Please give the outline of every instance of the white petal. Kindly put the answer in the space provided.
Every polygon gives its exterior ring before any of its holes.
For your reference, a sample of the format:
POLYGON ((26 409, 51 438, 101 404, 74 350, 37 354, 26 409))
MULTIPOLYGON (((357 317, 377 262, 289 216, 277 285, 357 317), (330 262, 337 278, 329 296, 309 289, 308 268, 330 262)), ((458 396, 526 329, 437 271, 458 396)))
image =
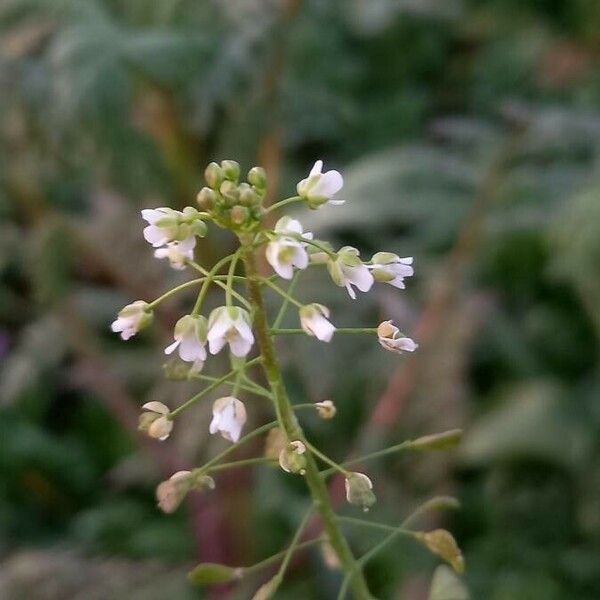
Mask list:
POLYGON ((206 357, 206 352, 203 345, 196 339, 195 335, 187 335, 183 337, 179 350, 179 355, 181 359, 187 362, 193 362, 199 359, 204 361, 206 357))
POLYGON ((141 212, 142 218, 150 224, 152 224, 157 220, 161 218, 165 215, 164 211, 160 209, 143 209, 141 212))
POLYGON ((208 338, 209 349, 210 353, 214 355, 221 351, 224 346, 226 342, 225 337, 218 337, 212 338, 208 338))
POLYGON ((178 339, 171 344, 165 348, 164 352, 168 355, 172 353, 179 345, 181 343, 181 339, 178 339))
POLYGON ((321 174, 323 165, 323 161, 321 160, 317 160, 314 164, 309 174, 309 178, 315 175, 320 174, 321 174))
POLYGON ((350 297, 354 300, 356 299, 356 294, 352 286, 348 281, 345 285, 345 286, 350 297))
POLYGON ((169 239, 160 228, 151 225, 144 228, 143 233, 144 239, 155 247, 161 246, 167 243, 169 239))
POLYGON ((230 348, 233 355, 237 357, 243 357, 247 355, 252 347, 252 343, 242 337, 238 336, 229 342, 230 348))
POLYGON ((312 195, 317 196, 323 196, 331 199, 335 194, 341 190, 343 186, 343 177, 338 171, 332 170, 322 175, 320 180, 311 192, 312 195))
POLYGON ((373 276, 365 265, 352 266, 354 267, 342 266, 342 268, 346 277, 350 282, 358 287, 362 292, 366 292, 370 290, 374 282, 373 276))
POLYGON ((165 415, 170 412, 168 407, 164 403, 157 401, 150 401, 152 402, 145 403, 142 407, 143 409, 160 414, 165 415))

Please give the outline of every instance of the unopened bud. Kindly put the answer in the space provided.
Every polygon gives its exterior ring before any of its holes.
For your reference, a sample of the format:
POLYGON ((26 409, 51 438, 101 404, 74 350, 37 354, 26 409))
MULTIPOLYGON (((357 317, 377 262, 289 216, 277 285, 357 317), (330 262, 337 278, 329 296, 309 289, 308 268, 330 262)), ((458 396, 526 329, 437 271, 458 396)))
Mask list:
POLYGON ((168 514, 173 513, 179 506, 192 486, 190 471, 179 471, 174 474, 167 480, 160 483, 156 490, 156 497, 159 508, 164 512, 168 514))
POLYGON ((259 197, 257 194, 249 185, 242 183, 239 188, 240 192, 239 199, 240 203, 244 206, 250 207, 253 206, 259 202, 259 197))
POLYGON ((217 190, 223 181, 224 177, 223 169, 215 162, 211 162, 205 169, 205 179, 209 187, 213 189, 213 190, 217 190))
POLYGON ((163 371, 166 378, 173 381, 184 381, 189 379, 190 370, 190 366, 177 359, 171 359, 162 365, 163 371))
POLYGON ((217 196, 214 190, 208 187, 203 187, 200 191, 197 196, 197 202, 201 209, 205 211, 209 211, 213 209, 216 202, 217 196))
POLYGON ((243 206, 237 205, 231 209, 230 214, 231 222, 236 225, 243 225, 247 221, 249 216, 249 209, 243 206))
POLYGON ((335 404, 330 400, 326 400, 319 402, 315 403, 316 410, 320 418, 328 420, 333 418, 336 414, 337 410, 335 404))
POLYGON ((279 457, 279 464, 284 471, 291 473, 298 473, 304 475, 307 461, 304 455, 306 451, 306 447, 303 442, 297 440, 289 443, 287 447, 281 450, 279 457))
POLYGON ((414 534, 416 539, 422 541, 431 552, 439 556, 451 565, 457 573, 463 573, 465 566, 464 558, 460 549, 455 539, 449 531, 442 529, 437 529, 430 532, 417 532, 414 534))
POLYGON ((261 167, 253 167, 248 173, 247 179, 249 183, 261 191, 266 189, 267 181, 266 174, 265 170, 261 167))
POLYGON ((235 182, 239 181, 240 169, 240 165, 236 161, 230 160, 224 160, 221 162, 221 166, 225 179, 235 182))
POLYGON ((373 486, 372 482, 369 477, 362 473, 354 472, 348 475, 345 480, 346 495, 347 501, 351 504, 359 506, 366 512, 376 501, 376 497, 372 490, 373 486))
POLYGON ((170 412, 168 407, 161 402, 153 401, 143 405, 144 412, 139 417, 138 429, 146 433, 151 437, 162 441, 168 438, 173 428, 173 422, 169 417, 170 412))
POLYGON ((226 202, 224 203, 228 206, 232 206, 236 204, 239 200, 239 190, 237 185, 231 181, 225 179, 221 184, 219 189, 222 195, 226 202))

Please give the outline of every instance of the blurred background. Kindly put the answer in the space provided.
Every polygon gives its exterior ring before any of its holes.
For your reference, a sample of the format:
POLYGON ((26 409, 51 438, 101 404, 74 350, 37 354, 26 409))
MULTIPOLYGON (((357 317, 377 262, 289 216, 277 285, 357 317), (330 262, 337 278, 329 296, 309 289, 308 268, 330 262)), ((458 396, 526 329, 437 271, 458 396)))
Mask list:
MULTIPOLYGON (((465 430, 464 444, 449 454, 393 456, 369 465, 379 500, 370 517, 396 524, 421 502, 436 494, 454 495, 463 503, 460 511, 426 518, 423 527, 445 526, 456 535, 469 566, 464 579, 474 600, 597 600, 600 596, 600 369, 600 3, 593 0, 1 0, 0 21, 0 598, 10 600, 247 599, 262 580, 208 593, 189 588, 184 575, 199 560, 247 565, 280 550, 291 536, 306 498, 301 482, 268 468, 222 473, 212 495, 195 495, 173 516, 155 509, 154 486, 176 470, 200 464, 224 445, 206 434, 211 402, 196 407, 163 445, 136 433, 140 405, 151 399, 177 406, 201 384, 166 380, 161 366, 173 323, 194 301, 186 293, 159 309, 154 327, 126 344, 108 330, 117 309, 136 299, 150 300, 187 277, 154 259, 142 236, 141 207, 192 205, 207 161, 228 158, 267 168, 272 198, 288 197, 318 157, 345 174, 345 207, 298 212, 307 228, 339 245, 356 244, 367 258, 380 248, 415 257, 416 274, 403 292, 384 285, 353 303, 319 272, 303 275, 300 296, 332 307, 337 325, 372 325, 389 317, 422 345, 416 354, 400 358, 382 351, 373 340, 338 336, 330 345, 289 338, 278 345, 295 402, 334 399, 339 411, 333 424, 306 415, 307 434, 335 459, 457 426, 465 430)), ((412 543, 399 542, 367 566, 374 593, 381 599, 427 600, 436 559, 412 543)), ((339 580, 314 551, 295 564, 277 599, 335 599, 339 580)), ((198 261, 208 266, 233 245, 229 236, 215 230, 198 248, 198 261)), ((270 419, 269 407, 253 398, 248 407, 254 424, 270 419)), ((376 537, 348 530, 355 552, 365 552, 376 537)), ((213 360, 210 371, 226 368, 213 360)))

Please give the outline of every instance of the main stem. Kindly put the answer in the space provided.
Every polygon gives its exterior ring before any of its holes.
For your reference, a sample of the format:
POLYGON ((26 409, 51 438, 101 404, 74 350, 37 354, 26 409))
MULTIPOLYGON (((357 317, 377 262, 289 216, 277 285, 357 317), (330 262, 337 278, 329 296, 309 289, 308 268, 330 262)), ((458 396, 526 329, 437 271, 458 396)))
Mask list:
MULTIPOLYGON (((270 336, 265 306, 260 286, 255 254, 252 248, 246 247, 243 253, 249 295, 254 308, 254 327, 262 357, 263 368, 272 391, 276 412, 288 438, 305 442, 305 436, 296 418, 285 387, 272 340, 270 336)), ((325 483, 319 474, 317 463, 311 453, 307 451, 306 456, 307 461, 305 478, 316 508, 320 514, 329 542, 337 555, 345 573, 352 573, 350 584, 355 600, 371 600, 372 598, 363 574, 354 557, 347 541, 340 530, 333 511, 325 483)))

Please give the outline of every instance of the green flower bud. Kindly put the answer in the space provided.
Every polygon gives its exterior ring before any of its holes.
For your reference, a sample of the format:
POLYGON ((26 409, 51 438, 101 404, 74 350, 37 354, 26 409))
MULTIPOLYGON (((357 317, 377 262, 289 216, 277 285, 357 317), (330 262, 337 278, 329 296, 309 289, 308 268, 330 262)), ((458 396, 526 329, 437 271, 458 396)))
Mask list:
POLYGON ((217 200, 217 196, 214 190, 208 187, 203 187, 200 191, 197 196, 197 202, 201 209, 205 211, 209 211, 213 209, 215 205, 217 200))
POLYGON ((237 205, 231 209, 230 214, 231 222, 236 225, 240 226, 247 222, 248 218, 250 214, 248 208, 243 206, 237 205))
POLYGON ((225 206, 232 206, 238 203, 239 199, 239 190, 237 185, 231 181, 225 179, 221 184, 219 189, 224 199, 225 206))
POLYGON ((258 195, 248 184, 242 183, 239 188, 240 193, 239 198, 240 203, 244 206, 250 207, 261 201, 258 195))
POLYGON ((215 162, 211 162, 205 169, 205 179, 209 187, 213 189, 213 190, 217 190, 224 178, 224 173, 222 168, 215 162))
POLYGON ((259 190, 262 191, 266 189, 267 184, 266 171, 261 167, 254 167, 248 172, 247 181, 259 190))
POLYGON ((224 160, 221 162, 221 166, 225 179, 229 180, 236 183, 239 179, 240 173, 240 165, 236 161, 230 160, 224 160))
POLYGON ((376 502, 376 497, 372 490, 373 485, 370 479, 365 474, 354 472, 348 475, 345 481, 346 494, 347 500, 350 504, 356 505, 362 507, 365 512, 376 502))

